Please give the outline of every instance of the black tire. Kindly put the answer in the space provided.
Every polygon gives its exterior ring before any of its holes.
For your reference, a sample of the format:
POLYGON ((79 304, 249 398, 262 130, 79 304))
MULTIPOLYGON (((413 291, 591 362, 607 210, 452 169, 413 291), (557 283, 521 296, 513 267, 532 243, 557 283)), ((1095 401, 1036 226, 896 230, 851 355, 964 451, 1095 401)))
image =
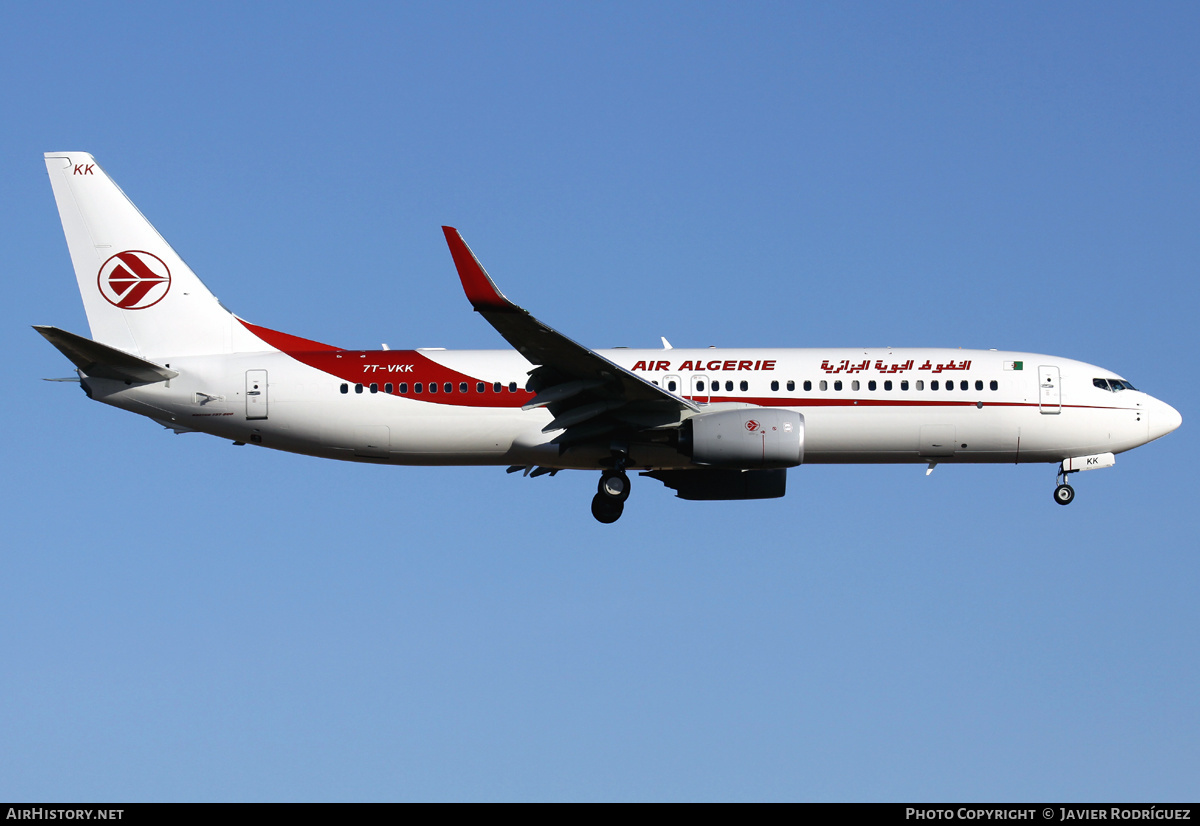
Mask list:
POLYGON ((598 485, 598 494, 612 501, 622 503, 628 499, 631 491, 630 481, 627 475, 622 471, 608 470, 603 472, 598 485))
POLYGON ((623 503, 608 497, 598 492, 592 500, 591 508, 592 514, 596 520, 604 524, 611 524, 618 520, 623 512, 623 503))
POLYGON ((1061 505, 1068 505, 1075 499, 1075 491, 1069 484, 1062 484, 1057 486, 1054 492, 1054 500, 1061 505))

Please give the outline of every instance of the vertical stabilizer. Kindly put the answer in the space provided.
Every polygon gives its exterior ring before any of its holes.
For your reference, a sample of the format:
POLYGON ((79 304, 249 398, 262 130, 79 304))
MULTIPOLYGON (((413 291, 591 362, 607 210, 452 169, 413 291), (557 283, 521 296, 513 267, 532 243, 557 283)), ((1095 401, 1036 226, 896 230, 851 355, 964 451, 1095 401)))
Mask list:
POLYGON ((94 340, 146 358, 227 353, 231 351, 235 320, 88 153, 51 151, 44 156, 92 335, 94 340))

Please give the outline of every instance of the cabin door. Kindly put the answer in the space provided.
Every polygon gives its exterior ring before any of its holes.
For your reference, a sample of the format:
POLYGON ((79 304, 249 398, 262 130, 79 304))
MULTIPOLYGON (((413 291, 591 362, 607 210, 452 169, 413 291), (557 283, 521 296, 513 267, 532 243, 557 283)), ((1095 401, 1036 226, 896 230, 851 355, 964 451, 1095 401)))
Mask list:
POLYGON ((246 420, 259 420, 268 418, 267 370, 247 370, 246 375, 246 384, 245 388, 246 402, 246 420))
POLYGON ((1042 414, 1059 414, 1061 410, 1061 399, 1060 372, 1057 366, 1041 365, 1038 369, 1039 393, 1039 409, 1042 414))

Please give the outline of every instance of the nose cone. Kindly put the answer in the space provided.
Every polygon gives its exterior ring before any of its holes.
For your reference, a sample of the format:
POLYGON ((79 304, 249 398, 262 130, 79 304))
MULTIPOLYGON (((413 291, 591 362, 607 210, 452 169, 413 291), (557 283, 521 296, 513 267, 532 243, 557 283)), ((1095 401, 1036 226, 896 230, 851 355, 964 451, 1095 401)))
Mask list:
POLYGON ((1158 401, 1148 418, 1149 435, 1152 440, 1159 438, 1175 430, 1181 425, 1182 419, 1181 414, 1168 404, 1158 401))

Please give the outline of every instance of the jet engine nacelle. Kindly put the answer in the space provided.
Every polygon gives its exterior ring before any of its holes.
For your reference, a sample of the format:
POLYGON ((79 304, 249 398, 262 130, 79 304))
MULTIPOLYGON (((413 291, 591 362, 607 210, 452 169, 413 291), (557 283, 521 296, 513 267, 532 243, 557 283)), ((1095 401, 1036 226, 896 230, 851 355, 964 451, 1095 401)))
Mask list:
POLYGON ((785 468, 802 464, 804 443, 804 417, 795 411, 760 407, 747 407, 738 409, 708 412, 691 417, 683 424, 680 443, 683 450, 695 463, 719 467, 741 468, 785 468))

